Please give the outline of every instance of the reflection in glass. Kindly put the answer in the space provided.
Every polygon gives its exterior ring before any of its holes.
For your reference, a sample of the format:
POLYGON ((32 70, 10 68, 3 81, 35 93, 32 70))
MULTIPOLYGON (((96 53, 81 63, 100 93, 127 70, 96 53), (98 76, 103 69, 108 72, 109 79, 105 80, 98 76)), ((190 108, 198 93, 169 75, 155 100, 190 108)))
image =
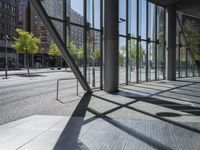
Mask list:
POLYGON ((87 33, 87 80, 91 87, 100 87, 100 73, 100 44, 101 40, 100 39, 100 35, 101 33, 97 31, 91 30, 90 29, 87 33))
POLYGON ((136 37, 137 35, 136 26, 137 28, 137 0, 129 0, 129 8, 128 17, 129 21, 127 22, 129 22, 128 29, 129 27, 128 32, 131 36, 132 37, 136 37))
POLYGON ((128 42, 128 51, 129 55, 128 66, 129 64, 128 69, 128 78, 129 82, 136 82, 136 59, 137 47, 136 40, 130 39, 128 42))
POLYGON ((148 29, 148 37, 149 37, 151 41, 155 41, 155 34, 156 28, 155 30, 156 25, 155 27, 156 21, 156 13, 155 15, 156 11, 155 12, 156 7, 155 4, 151 3, 150 2, 148 7, 149 7, 148 11, 149 9, 148 16, 148 26, 149 24, 148 29))
POLYGON ((185 46, 181 46, 180 49, 180 77, 186 77, 186 47, 185 46))
POLYGON ((121 84, 126 82, 126 38, 120 37, 119 40, 119 83, 121 84))
POLYGON ((71 22, 83 25, 84 23, 84 16, 83 18, 84 14, 83 12, 84 4, 83 0, 68 0, 68 3, 66 3, 71 5, 71 8, 67 7, 69 10, 70 8, 69 14, 70 20, 71 22))
POLYGON ((179 59, 180 61, 179 54, 179 47, 177 43, 176 50, 176 77, 179 78, 180 78, 180 73, 179 75, 180 71, 180 63, 179 59))
POLYGON ((63 39, 63 28, 64 24, 63 23, 58 21, 52 20, 52 22, 57 31, 62 39, 63 39))
POLYGON ((55 18, 63 19, 63 0, 43 0, 42 3, 43 6, 48 15, 55 18))
POLYGON ((165 29, 164 31, 165 17, 165 13, 164 15, 165 12, 163 7, 157 6, 157 40, 158 38, 159 42, 163 42, 164 40, 164 33, 165 29))
POLYGON ((157 46, 157 78, 160 79, 164 79, 164 73, 165 65, 164 67, 165 62, 164 64, 164 58, 163 60, 164 56, 164 49, 165 51, 163 43, 159 43, 157 46))
POLYGON ((154 80, 155 80, 155 48, 156 44, 152 42, 148 44, 148 79, 149 81, 154 80))
POLYGON ((126 35, 126 1, 124 0, 119 0, 119 34, 124 35, 126 35))
POLYGON ((100 2, 102 1, 98 0, 87 0, 87 21, 90 25, 92 27, 98 29, 100 29, 100 2))
POLYGON ((139 0, 139 35, 140 35, 142 39, 146 39, 146 16, 147 18, 146 13, 147 9, 146 11, 147 1, 145 0, 139 0))
POLYGON ((139 43, 139 81, 145 81, 146 79, 146 58, 145 60, 146 56, 145 57, 146 53, 146 42, 143 42, 143 41, 139 43))

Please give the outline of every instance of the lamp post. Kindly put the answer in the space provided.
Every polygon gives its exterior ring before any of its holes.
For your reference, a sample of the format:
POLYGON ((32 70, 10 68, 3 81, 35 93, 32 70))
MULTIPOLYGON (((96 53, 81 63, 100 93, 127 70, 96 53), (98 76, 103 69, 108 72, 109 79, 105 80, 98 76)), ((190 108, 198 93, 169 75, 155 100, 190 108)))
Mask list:
POLYGON ((8 39, 8 35, 6 35, 5 38, 5 45, 6 43, 5 52, 5 79, 8 79, 8 54, 7 49, 8 43, 7 45, 8 39))

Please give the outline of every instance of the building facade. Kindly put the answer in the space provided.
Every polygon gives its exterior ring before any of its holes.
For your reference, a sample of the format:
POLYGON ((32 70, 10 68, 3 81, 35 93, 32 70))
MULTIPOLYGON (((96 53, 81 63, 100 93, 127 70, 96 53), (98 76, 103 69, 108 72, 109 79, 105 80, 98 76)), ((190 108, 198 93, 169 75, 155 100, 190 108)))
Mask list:
MULTIPOLYGON (((48 55, 49 48, 50 44, 52 41, 52 39, 48 31, 44 25, 41 19, 32 5, 29 1, 30 0, 19 0, 19 22, 18 27, 27 31, 32 32, 35 36, 40 38, 41 42, 39 48, 39 53, 34 55, 31 59, 30 66, 38 68, 41 67, 47 67, 50 60, 50 58, 48 55)), ((55 1, 43 1, 43 5, 48 15, 52 17, 63 19, 63 2, 64 1, 60 0, 55 1)), ((68 32, 68 36, 66 39, 72 42, 76 45, 77 49, 83 46, 83 31, 82 29, 75 26, 71 26, 67 32, 68 32)), ((84 18, 77 12, 71 9, 71 1, 67 1, 66 4, 66 15, 70 15, 70 21, 79 22, 83 22, 84 18)), ((62 32, 63 34, 63 24, 57 21, 54 21, 53 23, 61 37, 62 38, 64 38, 62 32)), ((23 54, 19 54, 19 59, 21 66, 24 62, 24 56, 21 55, 23 54)))
POLYGON ((15 68, 17 67, 18 57, 16 54, 15 50, 12 47, 13 41, 13 37, 16 35, 15 30, 17 26, 18 20, 18 4, 17 0, 0 0, 0 70, 4 70, 6 62, 5 63, 6 53, 6 49, 7 51, 8 63, 8 67, 11 68, 15 68))

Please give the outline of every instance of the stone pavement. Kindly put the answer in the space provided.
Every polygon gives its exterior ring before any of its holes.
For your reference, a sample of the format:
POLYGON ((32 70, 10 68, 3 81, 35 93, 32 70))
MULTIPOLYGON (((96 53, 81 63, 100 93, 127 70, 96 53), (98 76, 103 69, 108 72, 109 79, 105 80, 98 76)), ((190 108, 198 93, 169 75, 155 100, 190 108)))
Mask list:
MULTIPOLYGON (((45 68, 41 69, 30 69, 30 73, 32 74, 39 73, 44 73, 59 72, 66 71, 70 71, 70 70, 68 67, 65 71, 65 68, 61 68, 61 70, 59 70, 56 68, 53 70, 52 70, 49 68, 45 68)), ((8 72, 8 76, 14 75, 18 75, 27 74, 27 69, 25 68, 18 70, 9 70, 8 72)), ((0 76, 5 76, 5 71, 0 71, 0 76)))
MULTIPOLYGON (((123 150, 153 150, 157 149, 162 150, 200 150, 200 78, 192 78, 190 79, 181 79, 175 82, 169 81, 158 81, 126 86, 121 86, 118 94, 109 94, 102 91, 98 91, 91 94, 85 94, 78 102, 73 105, 67 104, 65 106, 67 110, 67 105, 69 105, 75 109, 68 109, 63 116, 58 115, 38 114, 13 122, 0 126, 0 149, 3 150, 15 149, 30 150, 74 150, 95 150, 99 149, 106 150, 116 149, 123 150)), ((71 98, 67 97, 66 100, 71 98)))

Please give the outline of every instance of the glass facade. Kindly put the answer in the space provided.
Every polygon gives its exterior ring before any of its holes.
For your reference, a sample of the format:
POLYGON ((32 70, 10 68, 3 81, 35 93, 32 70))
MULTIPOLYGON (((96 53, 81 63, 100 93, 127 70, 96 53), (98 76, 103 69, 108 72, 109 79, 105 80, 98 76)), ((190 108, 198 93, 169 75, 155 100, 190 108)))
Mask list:
POLYGON ((137 82, 144 82, 154 80, 160 80, 165 79, 165 19, 165 9, 150 2, 146 0, 128 0, 124 1, 120 0, 119 17, 119 23, 120 39, 126 40, 126 42, 122 42, 120 41, 120 51, 124 48, 124 57, 126 62, 123 70, 125 70, 123 74, 121 67, 120 69, 120 79, 127 77, 123 80, 127 84, 137 82), (125 43, 123 46, 121 43, 125 43))
MULTIPOLYGON (((194 34, 189 34, 191 35, 187 37, 186 35, 188 30, 186 22, 184 22, 184 15, 178 13, 177 22, 177 31, 176 36, 177 34, 176 41, 177 45, 176 52, 177 56, 176 57, 177 72, 176 74, 177 78, 192 77, 196 77, 200 75, 199 72, 198 60, 199 54, 195 53, 195 49, 196 47, 191 46, 196 44, 195 43, 194 41, 188 42, 189 39, 190 41, 191 36, 194 36, 194 34)), ((190 24, 192 24, 191 22, 190 24)))
POLYGON ((102 88, 103 84, 102 82, 103 76, 102 77, 103 71, 103 43, 102 41, 103 33, 102 29, 103 25, 102 26, 103 0, 78 0, 74 1, 68 0, 58 0, 50 2, 48 1, 43 1, 42 3, 46 11, 54 25, 61 38, 62 38, 68 49, 82 73, 87 80, 87 81, 92 88, 102 88), (58 11, 56 13, 51 11, 55 8, 55 4, 58 11))
MULTIPOLYGON (((162 7, 150 2, 147 0, 119 0, 119 76, 119 84, 127 84, 166 79, 166 10, 162 7)), ((60 0, 56 1, 52 1, 52 9, 50 3, 46 4, 43 2, 44 7, 55 26, 58 32, 68 48, 76 63, 79 67, 90 86, 94 88, 103 88, 103 43, 103 14, 104 10, 103 6, 104 2, 103 0, 78 0, 74 1, 68 0, 60 0), (51 11, 55 9, 55 4, 59 11, 55 13, 51 11)), ((177 77, 181 77, 194 76, 198 74, 195 70, 197 67, 187 46, 187 43, 183 34, 179 26, 177 26, 177 49, 176 55, 177 77)))

